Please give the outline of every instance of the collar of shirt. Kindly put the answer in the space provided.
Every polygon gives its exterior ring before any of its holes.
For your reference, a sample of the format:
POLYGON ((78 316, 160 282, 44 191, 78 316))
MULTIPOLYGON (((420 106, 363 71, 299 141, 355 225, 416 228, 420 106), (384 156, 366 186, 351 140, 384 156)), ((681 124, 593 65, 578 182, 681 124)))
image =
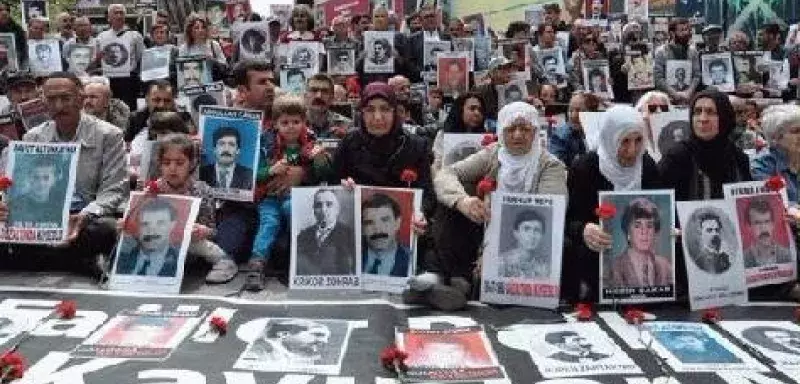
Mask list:
POLYGON ((335 224, 327 227, 323 227, 319 226, 317 228, 316 234, 318 239, 323 240, 325 240, 330 234, 333 230, 335 226, 335 224))
POLYGON ((224 188, 229 188, 230 185, 232 180, 235 167, 235 165, 227 166, 222 166, 218 163, 216 163, 215 166, 215 170, 218 181, 219 183, 219 177, 221 176, 221 172, 223 171, 227 173, 227 182, 224 188))
POLYGON ((390 275, 395 263, 395 257, 398 247, 397 243, 392 247, 383 251, 377 251, 368 247, 366 271, 370 271, 377 260, 382 261, 378 268, 377 274, 382 275, 390 275))
POLYGON ((151 253, 147 253, 143 250, 140 250, 140 256, 137 262, 136 267, 134 270, 137 273, 144 263, 149 259, 150 263, 146 272, 146 275, 151 276, 156 276, 161 270, 166 262, 166 257, 170 247, 166 247, 166 248, 158 252, 151 253))

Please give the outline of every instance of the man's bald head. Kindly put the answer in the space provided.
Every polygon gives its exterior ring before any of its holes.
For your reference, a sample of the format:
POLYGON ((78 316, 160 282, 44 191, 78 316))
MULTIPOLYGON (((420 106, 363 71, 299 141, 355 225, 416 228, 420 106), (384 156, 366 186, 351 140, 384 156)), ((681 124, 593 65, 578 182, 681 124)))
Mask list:
POLYGON ((396 75, 388 80, 388 85, 390 85, 394 91, 396 96, 397 100, 410 100, 411 82, 407 77, 400 75, 396 75))

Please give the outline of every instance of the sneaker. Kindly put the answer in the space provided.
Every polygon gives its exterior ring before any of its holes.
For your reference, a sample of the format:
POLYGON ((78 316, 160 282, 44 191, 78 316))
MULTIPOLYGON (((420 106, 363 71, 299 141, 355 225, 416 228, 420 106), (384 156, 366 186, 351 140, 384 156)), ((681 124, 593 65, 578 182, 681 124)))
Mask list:
POLYGON ((217 261, 213 266, 211 270, 207 275, 205 281, 209 284, 223 284, 229 282, 234 279, 238 272, 238 267, 234 261, 230 259, 225 258, 217 261))
POLYGON ((459 288, 442 284, 435 284, 427 295, 428 302, 433 308, 445 311, 453 311, 462 309, 466 306, 467 300, 466 294, 459 288))
POLYGON ((264 273, 264 261, 251 261, 248 266, 249 271, 246 277, 244 286, 244 290, 252 292, 259 292, 265 289, 266 281, 264 273))
POLYGON ((441 278, 438 274, 431 272, 426 272, 421 274, 414 276, 409 279, 409 285, 411 289, 420 292, 428 291, 441 282, 441 278))

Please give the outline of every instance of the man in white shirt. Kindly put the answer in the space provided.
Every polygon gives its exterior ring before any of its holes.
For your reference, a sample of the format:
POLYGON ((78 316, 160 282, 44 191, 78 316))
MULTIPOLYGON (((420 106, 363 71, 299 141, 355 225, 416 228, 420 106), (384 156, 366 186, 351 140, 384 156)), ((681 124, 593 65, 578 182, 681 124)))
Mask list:
POLYGON ((127 47, 128 57, 130 64, 131 71, 130 76, 124 77, 115 77, 111 78, 111 88, 113 96, 125 102, 131 110, 136 110, 137 107, 136 100, 139 94, 141 84, 139 80, 139 64, 141 61, 142 52, 145 50, 143 36, 137 31, 129 29, 125 24, 126 14, 125 6, 121 4, 113 4, 108 7, 108 18, 110 29, 102 32, 97 36, 98 46, 98 52, 105 52, 105 46, 115 43, 119 40, 123 41, 127 47))
POLYGON ((240 153, 240 147, 241 139, 238 129, 231 127, 220 127, 213 135, 213 141, 215 144, 215 163, 202 166, 200 170, 200 179, 208 184, 212 187, 228 189, 230 188, 248 190, 252 189, 253 181, 253 171, 251 168, 238 164, 237 160, 240 153))

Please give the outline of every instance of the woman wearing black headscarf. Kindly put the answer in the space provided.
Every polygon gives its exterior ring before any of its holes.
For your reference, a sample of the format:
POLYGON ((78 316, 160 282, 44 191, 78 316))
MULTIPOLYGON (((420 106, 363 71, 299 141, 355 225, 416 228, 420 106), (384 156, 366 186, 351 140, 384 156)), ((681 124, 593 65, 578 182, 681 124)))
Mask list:
POLYGON ((433 144, 433 163, 431 168, 434 179, 436 173, 441 169, 444 156, 444 134, 448 133, 482 133, 486 132, 485 121, 485 104, 479 93, 470 92, 457 97, 444 123, 443 128, 437 134, 433 144))
POLYGON ((678 144, 663 156, 658 166, 665 188, 675 188, 675 197, 677 201, 723 199, 722 184, 752 180, 747 156, 728 139, 735 124, 735 113, 727 95, 714 91, 705 91, 696 95, 690 104, 690 122, 692 131, 690 139, 678 144))

